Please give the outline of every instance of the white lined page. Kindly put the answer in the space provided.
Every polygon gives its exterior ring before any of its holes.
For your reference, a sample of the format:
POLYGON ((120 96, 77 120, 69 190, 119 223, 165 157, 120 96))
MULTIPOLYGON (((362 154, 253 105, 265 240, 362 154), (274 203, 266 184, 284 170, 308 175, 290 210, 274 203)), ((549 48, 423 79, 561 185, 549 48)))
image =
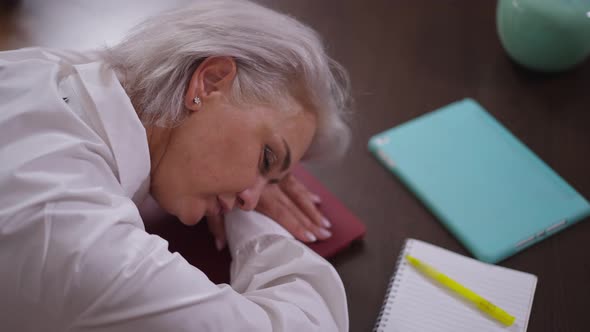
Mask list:
POLYGON ((399 265, 385 309, 384 320, 377 331, 414 332, 441 332, 476 331, 481 332, 526 331, 537 281, 534 275, 481 262, 452 252, 418 240, 408 239, 403 253, 400 257, 399 265), (408 264, 404 257, 407 253, 421 260, 485 298, 517 318, 515 324, 509 329, 491 318, 452 292, 423 275, 408 264))

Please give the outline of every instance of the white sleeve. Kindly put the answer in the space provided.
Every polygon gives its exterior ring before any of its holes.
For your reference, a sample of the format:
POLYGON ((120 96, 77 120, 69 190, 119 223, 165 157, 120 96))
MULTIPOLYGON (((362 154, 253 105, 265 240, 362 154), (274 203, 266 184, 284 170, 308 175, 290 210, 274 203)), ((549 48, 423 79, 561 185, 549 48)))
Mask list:
POLYGON ((235 290, 264 309, 270 320, 273 331, 309 331, 313 330, 326 331, 348 331, 348 315, 346 298, 343 285, 335 269, 325 260, 293 237, 276 222, 257 212, 234 211, 226 217, 226 225, 229 248, 232 255, 231 284, 235 290))
MULTIPOLYGON (((64 287, 71 296, 68 309, 73 319, 70 331, 238 331, 348 331, 346 299, 341 281, 329 263, 295 240, 279 234, 271 233, 255 236, 242 247, 235 249, 232 267, 232 286, 214 284, 200 271, 189 264, 179 255, 168 253, 166 241, 129 225, 118 224, 103 232, 99 238, 89 240, 91 244, 84 250, 82 262, 71 264, 78 267, 76 273, 67 277, 70 282, 64 287)), ((273 222, 255 213, 242 213, 244 219, 233 215, 229 228, 239 228, 239 224, 273 222)), ((62 222, 68 222, 72 206, 63 206, 63 211, 53 210, 52 215, 62 222)), ((107 213, 112 217, 125 217, 127 208, 120 208, 107 213)))

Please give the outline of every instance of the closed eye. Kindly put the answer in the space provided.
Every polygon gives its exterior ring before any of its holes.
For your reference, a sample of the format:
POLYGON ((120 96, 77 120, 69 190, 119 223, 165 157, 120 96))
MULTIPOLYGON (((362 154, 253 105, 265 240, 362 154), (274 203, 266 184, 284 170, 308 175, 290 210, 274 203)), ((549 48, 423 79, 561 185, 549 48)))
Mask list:
POLYGON ((277 161, 277 157, 276 155, 269 146, 265 145, 263 151, 263 156, 261 166, 261 172, 263 175, 267 175, 270 171, 276 162, 277 161))

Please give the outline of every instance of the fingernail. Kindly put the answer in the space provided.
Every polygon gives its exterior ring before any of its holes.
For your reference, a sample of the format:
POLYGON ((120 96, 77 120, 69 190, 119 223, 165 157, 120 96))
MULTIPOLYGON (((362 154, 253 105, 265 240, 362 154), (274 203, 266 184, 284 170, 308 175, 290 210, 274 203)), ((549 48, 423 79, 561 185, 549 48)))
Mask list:
POLYGON ((321 203, 321 199, 320 196, 319 196, 315 194, 311 194, 311 199, 313 203, 317 204, 321 203))
POLYGON ((318 233, 320 234, 321 238, 325 238, 324 239, 328 238, 332 236, 332 233, 329 231, 325 229, 321 228, 322 229, 319 229, 318 233))
POLYGON ((323 226, 327 228, 331 228, 332 226, 332 224, 325 218, 323 218, 322 221, 323 226))
POLYGON ((223 250, 224 246, 225 246, 224 241, 223 241, 220 239, 216 239, 215 242, 216 247, 218 251, 219 251, 223 250))
POLYGON ((308 240, 308 241, 312 242, 316 242, 317 240, 317 238, 310 232, 309 231, 305 232, 305 236, 308 240))

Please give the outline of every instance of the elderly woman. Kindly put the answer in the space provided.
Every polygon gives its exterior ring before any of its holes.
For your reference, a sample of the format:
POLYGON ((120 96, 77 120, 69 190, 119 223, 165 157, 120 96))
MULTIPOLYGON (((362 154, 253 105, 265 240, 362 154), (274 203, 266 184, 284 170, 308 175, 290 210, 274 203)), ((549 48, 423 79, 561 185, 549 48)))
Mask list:
POLYGON ((349 134, 343 119, 347 93, 345 73, 327 57, 315 33, 293 19, 251 3, 214 0, 160 15, 141 24, 121 43, 91 56, 44 49, 27 49, 0 53, 0 255, 0 331, 347 331, 347 308, 343 285, 332 266, 297 240, 312 241, 329 237, 329 225, 314 208, 313 199, 288 172, 300 159, 342 152, 349 134), (165 211, 174 215, 184 224, 193 225, 207 215, 220 247, 226 240, 232 255, 231 285, 216 285, 179 255, 170 253, 164 240, 145 232, 138 208, 150 194, 165 211))

